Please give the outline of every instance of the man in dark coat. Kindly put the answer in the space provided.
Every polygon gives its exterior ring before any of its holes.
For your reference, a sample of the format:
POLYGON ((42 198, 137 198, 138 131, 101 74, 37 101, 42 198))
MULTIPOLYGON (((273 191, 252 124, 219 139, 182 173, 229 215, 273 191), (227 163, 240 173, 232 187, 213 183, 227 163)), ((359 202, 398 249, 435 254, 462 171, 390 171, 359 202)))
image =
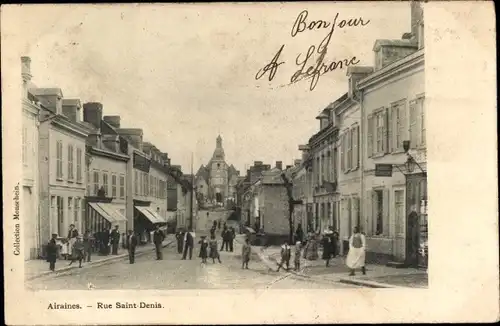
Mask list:
POLYGON ((184 232, 183 232, 179 229, 176 234, 177 246, 178 253, 181 254, 183 251, 183 246, 184 232))
POLYGON ((224 247, 226 248, 225 250, 228 251, 229 242, 228 239, 229 235, 229 231, 226 225, 224 225, 223 230, 221 233, 222 241, 222 243, 220 251, 224 251, 224 247))
POLYGON ((108 228, 106 228, 102 231, 101 238, 101 254, 104 255, 108 255, 109 253, 109 252, 110 232, 109 232, 108 228))
POLYGON ((298 223, 297 228, 295 234, 295 241, 300 241, 302 243, 304 240, 304 231, 303 231, 301 223, 298 223))
POLYGON ((111 231, 110 238, 112 239, 110 239, 112 247, 112 255, 118 255, 118 250, 119 242, 120 238, 119 227, 120 226, 116 225, 114 230, 111 231))
POLYGON ((58 250, 58 246, 56 242, 57 236, 59 235, 55 234, 52 234, 52 238, 49 241, 47 245, 47 260, 49 263, 49 267, 51 271, 55 271, 55 265, 57 258, 58 250))
POLYGON ((189 229, 188 232, 185 233, 184 240, 184 250, 182 260, 185 260, 187 256, 188 250, 189 252, 189 258, 191 261, 192 257, 192 253, 194 244, 194 240, 191 231, 192 233, 192 229, 189 229))
POLYGON ((162 260, 163 256, 162 255, 162 242, 164 241, 165 237, 165 236, 164 232, 160 229, 159 225, 156 225, 156 228, 153 234, 153 242, 155 246, 156 254, 156 260, 162 260))
POLYGON ((235 229, 232 227, 230 227, 229 230, 228 243, 229 241, 229 248, 230 252, 233 252, 235 235, 235 229))
POLYGON ((126 241, 126 245, 129 255, 129 260, 130 264, 134 264, 135 258, 135 252, 137 244, 138 243, 136 235, 135 235, 131 229, 130 231, 129 229, 128 234, 126 241))
POLYGON ((88 229, 84 234, 83 239, 83 244, 84 242, 86 260, 87 262, 91 262, 91 258, 93 243, 93 239, 94 241, 92 234, 88 229))

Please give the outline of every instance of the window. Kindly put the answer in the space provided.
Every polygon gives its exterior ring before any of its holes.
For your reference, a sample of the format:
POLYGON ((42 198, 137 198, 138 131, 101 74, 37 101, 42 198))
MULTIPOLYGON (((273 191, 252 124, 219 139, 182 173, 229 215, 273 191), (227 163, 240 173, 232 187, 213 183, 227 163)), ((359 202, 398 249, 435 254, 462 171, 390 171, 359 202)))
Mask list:
POLYGON ((391 150, 402 150, 403 146, 403 140, 405 140, 405 124, 406 110, 406 106, 405 102, 400 102, 400 103, 393 105, 391 109, 392 125, 392 139, 391 150))
POLYGON ((368 115, 367 120, 367 156, 369 157, 373 156, 373 147, 374 139, 373 135, 374 131, 374 116, 372 115, 368 115))
POLYGON ((353 150, 353 157, 352 168, 354 168, 355 169, 359 167, 359 125, 356 125, 353 129, 353 142, 352 140, 353 146, 352 144, 353 150))
POLYGON ((62 235, 64 231, 64 198, 60 196, 57 196, 57 233, 58 235, 62 235))
POLYGON ((317 160, 316 167, 316 185, 319 185, 320 183, 320 157, 317 157, 316 162, 317 160))
POLYGON ((72 180, 74 179, 73 166, 74 168, 73 153, 73 145, 68 145, 68 180, 72 180))
POLYGON ((417 102, 414 100, 410 102, 409 128, 410 138, 410 148, 416 148, 418 144, 418 128, 417 123, 418 117, 417 106, 417 102))
POLYGON ((73 211, 73 199, 72 197, 68 197, 68 203, 67 210, 69 219, 71 219, 72 215, 74 214, 73 211))
POLYGON ((120 186, 119 195, 120 199, 124 199, 125 197, 125 176, 121 175, 120 176, 120 186))
POLYGON ((404 207, 405 203, 404 202, 404 191, 402 190, 397 190, 394 192, 395 200, 395 205, 394 210, 395 208, 396 231, 395 229, 396 235, 404 235, 405 232, 404 227, 405 214, 404 207))
POLYGON ((374 207, 375 227, 375 234, 378 235, 383 235, 384 231, 384 221, 383 200, 383 191, 381 190, 375 190, 374 193, 374 202, 373 200, 374 207))
POLYGON ((81 148, 77 148, 76 160, 77 178, 77 182, 82 182, 83 175, 82 170, 82 161, 83 157, 82 156, 82 152, 81 148))
POLYGON ((97 194, 99 190, 99 172, 95 170, 94 169, 93 176, 93 188, 94 188, 93 193, 94 195, 98 195, 97 194))
POLYGON ((107 172, 103 172, 103 183, 104 193, 106 196, 109 192, 109 190, 108 186, 109 188, 108 178, 108 174, 107 172))
POLYGON ((346 135, 344 132, 341 136, 341 141, 340 148, 341 152, 340 153, 341 167, 341 171, 345 173, 346 169, 345 161, 346 151, 346 143, 345 138, 346 140, 346 135))
POLYGON ((384 144, 385 138, 386 140, 385 133, 385 124, 383 111, 381 111, 376 114, 375 122, 376 124, 376 153, 383 153, 385 148, 384 144))
POLYGON ((426 135, 425 118, 424 97, 420 97, 417 101, 418 105, 418 111, 420 115, 420 145, 425 146, 426 142, 426 135))
POLYGON ((353 198, 352 208, 353 212, 354 222, 356 226, 361 227, 360 212, 360 198, 358 197, 354 197, 356 198, 353 198))
POLYGON ((347 154, 346 157, 346 170, 350 170, 352 167, 352 133, 353 129, 351 129, 347 131, 346 136, 347 154))
POLYGON ((138 171, 136 170, 134 170, 134 193, 135 195, 139 195, 139 188, 138 171))
POLYGON ((80 200, 79 198, 75 198, 74 213, 74 223, 77 225, 79 222, 79 216, 78 216, 80 209, 80 200))
POLYGON ((143 188, 144 186, 144 194, 145 196, 149 196, 149 177, 147 173, 144 173, 143 180, 144 184, 143 188))
POLYGON ((27 145, 28 137, 28 129, 25 125, 23 128, 22 137, 22 161, 25 167, 26 166, 28 165, 28 143, 27 145))
POLYGON ((112 178, 111 182, 112 190, 111 194, 112 198, 116 198, 117 196, 117 178, 116 174, 112 174, 112 178))
POLYGON ((58 179, 62 179, 63 177, 63 148, 62 141, 57 141, 56 146, 56 178, 58 179))

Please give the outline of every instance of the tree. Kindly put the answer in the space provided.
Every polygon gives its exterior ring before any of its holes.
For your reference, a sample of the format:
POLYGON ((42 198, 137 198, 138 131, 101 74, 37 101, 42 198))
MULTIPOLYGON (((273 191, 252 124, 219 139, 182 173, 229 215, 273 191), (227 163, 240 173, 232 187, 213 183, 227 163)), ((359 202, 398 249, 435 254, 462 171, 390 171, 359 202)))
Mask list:
POLYGON ((286 189, 287 193, 288 202, 289 210, 289 243, 293 245, 293 236, 294 232, 293 227, 293 214, 295 206, 296 205, 302 205, 304 201, 300 200, 295 200, 293 197, 293 185, 289 180, 285 174, 286 173, 282 173, 281 176, 282 180, 284 181, 284 185, 286 189))

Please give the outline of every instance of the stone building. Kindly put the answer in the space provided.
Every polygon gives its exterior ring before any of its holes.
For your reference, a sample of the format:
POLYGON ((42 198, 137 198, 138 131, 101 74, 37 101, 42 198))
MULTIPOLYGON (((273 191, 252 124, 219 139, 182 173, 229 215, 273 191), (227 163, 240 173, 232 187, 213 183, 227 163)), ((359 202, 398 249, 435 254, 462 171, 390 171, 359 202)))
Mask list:
POLYGON ((425 243, 427 238, 427 200, 425 116, 425 76, 423 26, 423 13, 418 2, 412 2, 411 13, 411 33, 404 34, 402 40, 376 40, 374 47, 376 61, 373 73, 358 81, 362 106, 363 145, 362 172, 362 192, 364 196, 362 211, 364 229, 367 235, 368 258, 380 262, 394 261, 408 265, 427 264, 417 253, 420 243, 425 243), (374 175, 376 164, 388 164, 394 167, 392 175, 384 177, 374 175), (404 148, 409 140, 409 153, 417 162, 409 161, 404 148))
POLYGON ((40 108, 35 97, 28 90, 34 86, 31 82, 31 59, 28 57, 21 57, 22 70, 21 72, 23 89, 22 98, 22 170, 23 174, 22 185, 22 206, 24 238, 23 243, 24 251, 23 255, 25 260, 38 258, 44 239, 40 237, 40 226, 41 222, 38 208, 39 200, 39 171, 38 167, 39 125, 39 114, 40 108))
POLYGON ((236 186, 238 182, 239 172, 235 169, 233 165, 229 165, 225 160, 225 154, 223 149, 221 136, 219 135, 216 140, 216 146, 211 159, 206 166, 201 166, 195 175, 195 184, 197 188, 198 198, 199 202, 216 203, 219 205, 226 205, 228 200, 235 201, 236 195, 236 186))

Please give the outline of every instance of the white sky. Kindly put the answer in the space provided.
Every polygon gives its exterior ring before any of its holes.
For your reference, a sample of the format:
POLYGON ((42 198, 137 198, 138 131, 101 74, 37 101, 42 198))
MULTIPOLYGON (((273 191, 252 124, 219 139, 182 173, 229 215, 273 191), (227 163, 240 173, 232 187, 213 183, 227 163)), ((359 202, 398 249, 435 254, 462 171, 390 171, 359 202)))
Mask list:
POLYGON ((80 98, 82 102, 98 101, 104 104, 104 115, 122 115, 121 127, 144 128, 144 139, 170 155, 173 164, 181 164, 184 172, 189 173, 191 152, 194 152, 194 169, 208 162, 215 147, 215 140, 220 130, 227 161, 242 171, 256 159, 272 165, 278 159, 288 164, 301 156, 297 146, 306 142, 319 126, 315 116, 327 105, 347 91, 346 70, 334 71, 322 76, 314 90, 310 92, 308 80, 282 88, 297 69, 295 58, 301 52, 304 56, 310 45, 318 45, 330 30, 305 31, 292 38, 290 32, 297 16, 304 8, 309 11, 308 20, 332 20, 338 11, 339 19, 360 18, 371 21, 366 27, 337 29, 333 35, 325 62, 356 56, 360 61, 359 65, 373 65, 372 47, 376 39, 397 39, 410 30, 410 3, 344 3, 237 4, 175 5, 130 5, 96 6, 88 5, 28 6, 19 25, 26 37, 24 54, 32 58, 33 82, 40 87, 61 87, 66 98, 80 98), (264 77, 257 82, 254 78, 256 72, 271 60, 282 44, 286 44, 279 60, 286 62, 279 67, 274 79, 271 83, 264 77))

